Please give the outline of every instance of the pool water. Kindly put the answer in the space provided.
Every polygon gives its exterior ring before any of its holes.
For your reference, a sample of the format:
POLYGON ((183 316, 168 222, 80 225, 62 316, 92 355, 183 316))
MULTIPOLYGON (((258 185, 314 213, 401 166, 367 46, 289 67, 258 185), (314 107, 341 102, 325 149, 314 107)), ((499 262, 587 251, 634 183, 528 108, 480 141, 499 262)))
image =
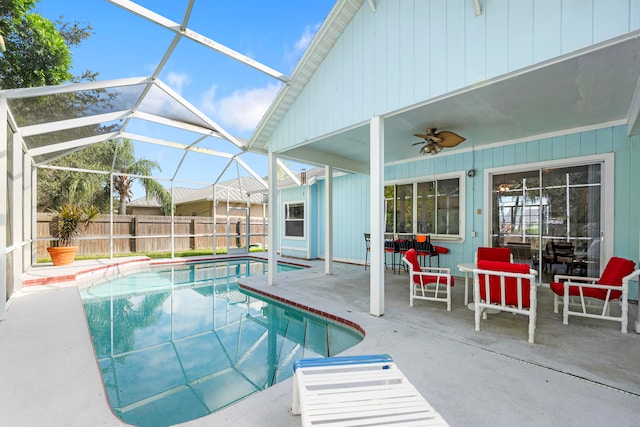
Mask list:
MULTIPOLYGON (((202 417, 232 404, 291 376, 293 362, 304 357, 323 357, 335 355, 356 344, 363 338, 360 332, 338 323, 249 293, 238 288, 238 279, 250 275, 266 273, 266 262, 253 259, 234 260, 152 267, 148 271, 138 272, 101 283, 89 284, 81 288, 81 296, 110 405, 117 416, 127 423, 139 426, 166 426, 202 417)), ((280 264, 279 270, 299 268, 280 264)))

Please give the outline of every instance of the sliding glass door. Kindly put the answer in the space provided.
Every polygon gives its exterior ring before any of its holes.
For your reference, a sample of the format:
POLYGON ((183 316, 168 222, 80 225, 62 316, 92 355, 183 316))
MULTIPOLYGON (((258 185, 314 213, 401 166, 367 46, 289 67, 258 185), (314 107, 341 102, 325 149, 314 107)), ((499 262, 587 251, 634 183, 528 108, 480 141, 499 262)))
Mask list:
POLYGON ((602 197, 601 164, 541 169, 492 176, 492 203, 491 240, 492 246, 510 246, 525 251, 525 255, 518 253, 526 259, 526 251, 530 246, 530 259, 540 273, 543 281, 549 282, 556 273, 599 277, 600 265, 600 256, 602 197))

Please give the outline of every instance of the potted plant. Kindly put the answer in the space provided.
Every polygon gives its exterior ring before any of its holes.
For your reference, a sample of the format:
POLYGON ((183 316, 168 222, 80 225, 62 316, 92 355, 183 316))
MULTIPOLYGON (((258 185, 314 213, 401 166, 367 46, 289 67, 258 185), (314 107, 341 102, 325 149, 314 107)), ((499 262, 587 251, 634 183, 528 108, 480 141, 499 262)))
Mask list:
POLYGON ((52 210, 54 216, 51 222, 52 234, 57 238, 57 242, 51 247, 47 248, 54 265, 67 265, 74 261, 78 247, 73 245, 74 241, 94 220, 100 213, 97 207, 93 206, 85 206, 83 207, 71 204, 65 204, 57 210, 52 210))

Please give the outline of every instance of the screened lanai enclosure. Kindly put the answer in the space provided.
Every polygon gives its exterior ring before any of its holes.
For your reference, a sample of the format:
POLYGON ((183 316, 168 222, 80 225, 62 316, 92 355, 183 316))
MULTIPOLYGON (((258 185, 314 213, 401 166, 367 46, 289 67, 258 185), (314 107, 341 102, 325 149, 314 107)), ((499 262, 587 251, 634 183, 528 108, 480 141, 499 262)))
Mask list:
MULTIPOLYGON (((0 201, 0 216, 6 227, 0 227, 0 241, 6 241, 7 250, 0 255, 0 269, 6 273, 2 281, 5 295, 0 305, 0 319, 4 317, 6 300, 20 287, 22 274, 37 260, 37 194, 40 183, 38 177, 42 170, 100 175, 107 184, 111 209, 104 213, 101 232, 85 240, 99 241, 102 255, 113 256, 119 247, 143 247, 143 241, 164 241, 163 250, 173 253, 177 246, 193 247, 196 240, 209 242, 212 249, 223 243, 227 250, 247 250, 251 245, 267 247, 267 182, 244 160, 248 157, 264 163, 266 152, 254 147, 249 153, 246 141, 226 131, 159 78, 171 56, 180 54, 179 42, 199 44, 211 55, 222 55, 279 86, 289 81, 287 76, 194 31, 186 28, 195 2, 187 2, 180 24, 128 1, 112 0, 113 4, 139 17, 141 27, 148 27, 149 40, 154 40, 154 48, 166 46, 154 72, 149 76, 41 87, 0 90, 0 118, 4 123, 0 137, 6 150, 0 150, 0 188, 7 191, 0 201), (164 226, 143 236, 135 235, 133 220, 123 226, 116 221, 114 181, 123 177, 156 180, 171 194, 171 206, 175 207, 175 194, 178 188, 208 189, 201 202, 210 206, 206 212, 214 225, 204 229, 193 221, 185 226, 177 225, 179 219, 173 212, 165 218, 164 226), (52 162, 100 142, 128 140, 167 159, 171 168, 153 176, 134 175, 115 164, 116 152, 111 168, 85 169, 52 166, 52 162), (210 166, 201 170, 199 182, 181 179, 182 172, 196 167, 196 159, 210 166), (254 184, 249 188, 244 187, 239 177, 249 177, 254 184), (220 183, 237 179, 235 189, 220 183), (259 223, 258 231, 252 229, 252 218, 259 223)), ((278 166, 292 179, 298 178, 279 160, 278 166)), ((40 240, 40 247, 50 243, 40 240)))

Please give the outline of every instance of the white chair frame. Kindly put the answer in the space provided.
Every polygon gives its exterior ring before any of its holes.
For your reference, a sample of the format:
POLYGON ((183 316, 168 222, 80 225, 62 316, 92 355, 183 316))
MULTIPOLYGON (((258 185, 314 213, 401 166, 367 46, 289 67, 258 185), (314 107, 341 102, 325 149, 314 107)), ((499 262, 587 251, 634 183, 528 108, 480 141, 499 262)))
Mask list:
POLYGON ((410 299, 410 305, 412 308, 414 299, 442 302, 445 302, 447 306, 447 311, 451 311, 451 285, 453 280, 449 268, 437 267, 421 267, 421 271, 413 271, 413 265, 403 256, 403 262, 408 265, 409 271, 410 299), (423 285, 414 282, 414 277, 418 276, 431 277, 436 276, 436 281, 432 283, 428 283, 423 285))
POLYGON ((476 269, 474 271, 474 298, 475 320, 475 330, 480 332, 480 318, 487 320, 487 310, 491 309, 525 315, 529 317, 528 333, 528 343, 534 343, 537 315, 537 290, 536 275, 532 273, 517 273, 476 269), (517 280, 517 285, 518 306, 506 305, 506 278, 511 277, 517 280), (500 276, 500 302, 490 302, 491 298, 489 283, 489 276, 500 276), (530 307, 523 307, 522 282, 524 279, 528 279, 530 284, 529 291, 530 307), (481 300, 480 293, 480 276, 485 276, 485 294, 487 297, 487 301, 481 300))
MULTIPOLYGON (((628 327, 628 303, 629 281, 637 280, 640 276, 640 268, 632 273, 623 278, 621 285, 602 285, 597 283, 601 278, 584 277, 580 276, 554 275, 554 282, 559 282, 565 280, 564 284, 563 307, 563 324, 568 325, 569 316, 573 316, 591 318, 621 322, 621 333, 627 333, 628 327), (605 300, 586 296, 582 293, 584 288, 589 288, 606 290, 607 292, 605 300), (616 302, 620 304, 620 316, 612 316, 610 312, 610 302, 616 302), (569 290, 571 286, 577 287, 581 295, 569 296, 569 290), (611 300, 610 295, 613 290, 621 291, 621 297, 611 300), (598 313, 591 310, 594 307, 600 309, 598 313), (571 307, 579 307, 573 311, 571 307)), ((558 309, 560 296, 554 293, 554 313, 558 313, 558 309)))

